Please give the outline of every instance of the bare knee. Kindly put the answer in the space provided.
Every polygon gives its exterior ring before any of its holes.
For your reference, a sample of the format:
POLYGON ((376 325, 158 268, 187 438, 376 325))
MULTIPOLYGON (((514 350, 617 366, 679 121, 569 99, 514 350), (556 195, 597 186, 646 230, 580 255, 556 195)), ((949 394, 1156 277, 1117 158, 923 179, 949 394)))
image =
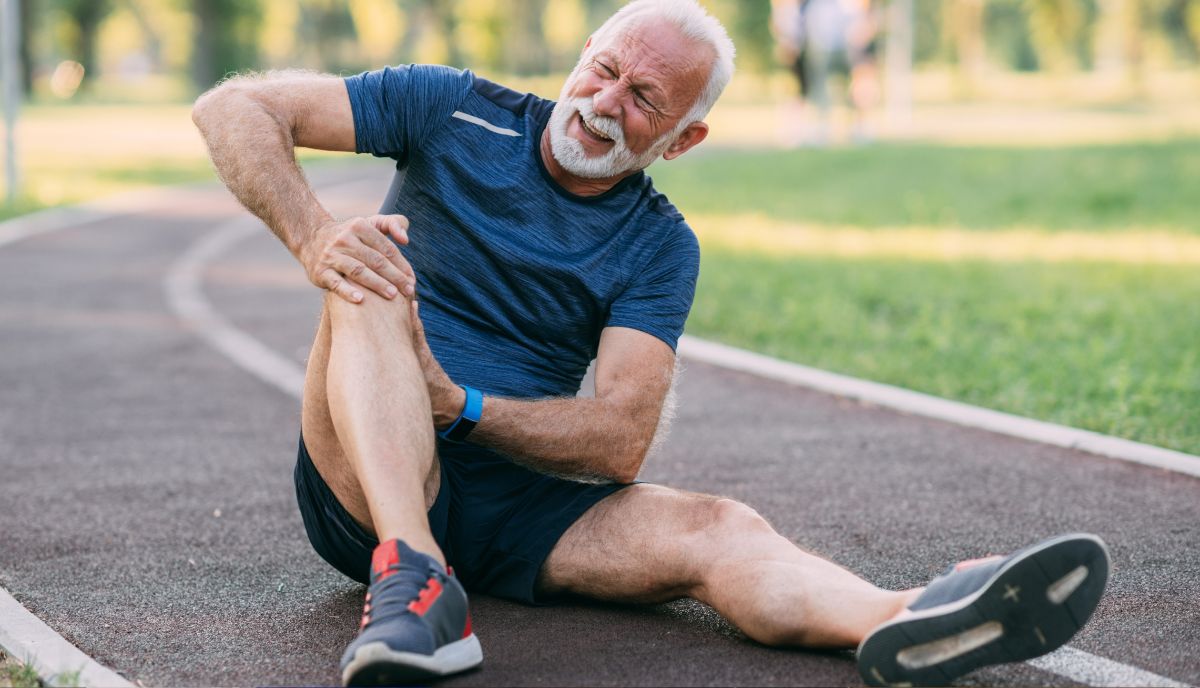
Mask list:
POLYGON ((351 303, 332 293, 327 293, 325 297, 325 310, 329 316, 334 338, 349 332, 368 333, 379 333, 387 337, 394 343, 412 341, 412 319, 411 302, 408 298, 399 297, 389 300, 371 292, 365 292, 363 300, 359 303, 351 303))
POLYGON ((742 570, 750 563, 783 543, 783 539, 757 511, 745 504, 732 499, 707 497, 696 506, 692 529, 688 534, 689 544, 701 565, 696 579, 701 588, 714 583, 716 579, 723 578, 723 571, 732 568, 742 570))
POLYGON ((708 502, 705 508, 703 538, 715 545, 724 546, 752 537, 776 535, 775 531, 765 519, 753 508, 741 502, 726 498, 716 498, 708 502))

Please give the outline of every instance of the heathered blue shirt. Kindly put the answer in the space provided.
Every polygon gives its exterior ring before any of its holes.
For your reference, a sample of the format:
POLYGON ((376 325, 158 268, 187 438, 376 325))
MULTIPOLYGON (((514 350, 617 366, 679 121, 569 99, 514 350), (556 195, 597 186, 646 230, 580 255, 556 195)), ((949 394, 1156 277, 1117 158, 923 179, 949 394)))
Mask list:
POLYGON ((381 212, 408 216, 410 244, 402 249, 417 277, 420 313, 431 350, 452 380, 478 388, 486 394, 522 398, 574 395, 596 351, 603 327, 631 327, 653 335, 675 348, 691 306, 699 263, 698 242, 683 218, 642 172, 626 178, 601 196, 581 197, 568 192, 552 180, 540 157, 540 140, 555 102, 510 90, 464 71, 439 66, 413 65, 379 70, 347 78, 358 152, 397 159, 398 174, 381 212))

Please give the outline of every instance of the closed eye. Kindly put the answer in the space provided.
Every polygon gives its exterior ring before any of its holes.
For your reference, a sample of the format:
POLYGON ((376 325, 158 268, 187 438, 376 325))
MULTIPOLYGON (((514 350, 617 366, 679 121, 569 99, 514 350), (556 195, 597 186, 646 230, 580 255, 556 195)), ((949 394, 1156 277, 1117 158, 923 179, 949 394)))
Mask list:
POLYGON ((659 111, 657 107, 640 91, 635 91, 636 98, 649 108, 657 113, 659 111))

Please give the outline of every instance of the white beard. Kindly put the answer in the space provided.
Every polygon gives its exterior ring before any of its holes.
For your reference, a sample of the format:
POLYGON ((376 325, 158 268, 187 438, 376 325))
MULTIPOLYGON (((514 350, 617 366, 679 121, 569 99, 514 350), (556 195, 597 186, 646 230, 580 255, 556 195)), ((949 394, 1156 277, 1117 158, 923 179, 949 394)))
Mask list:
POLYGON ((684 123, 659 138, 643 153, 637 154, 630 150, 625 142, 622 130, 615 119, 595 115, 590 97, 568 98, 563 94, 555 106, 548 124, 552 154, 556 161, 569 173, 578 177, 594 179, 610 178, 648 167, 664 153, 685 125, 684 123), (576 113, 580 114, 589 127, 612 139, 614 146, 606 153, 598 157, 589 157, 582 143, 567 134, 568 126, 576 113))

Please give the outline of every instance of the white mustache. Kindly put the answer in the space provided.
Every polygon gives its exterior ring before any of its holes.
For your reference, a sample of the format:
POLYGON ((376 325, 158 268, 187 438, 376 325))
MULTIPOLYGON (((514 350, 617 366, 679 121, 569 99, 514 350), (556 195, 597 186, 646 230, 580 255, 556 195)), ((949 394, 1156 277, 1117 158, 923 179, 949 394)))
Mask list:
POLYGON ((571 105, 575 107, 589 127, 603 134, 619 144, 624 145, 623 132, 615 119, 596 115, 590 98, 574 98, 571 105))

